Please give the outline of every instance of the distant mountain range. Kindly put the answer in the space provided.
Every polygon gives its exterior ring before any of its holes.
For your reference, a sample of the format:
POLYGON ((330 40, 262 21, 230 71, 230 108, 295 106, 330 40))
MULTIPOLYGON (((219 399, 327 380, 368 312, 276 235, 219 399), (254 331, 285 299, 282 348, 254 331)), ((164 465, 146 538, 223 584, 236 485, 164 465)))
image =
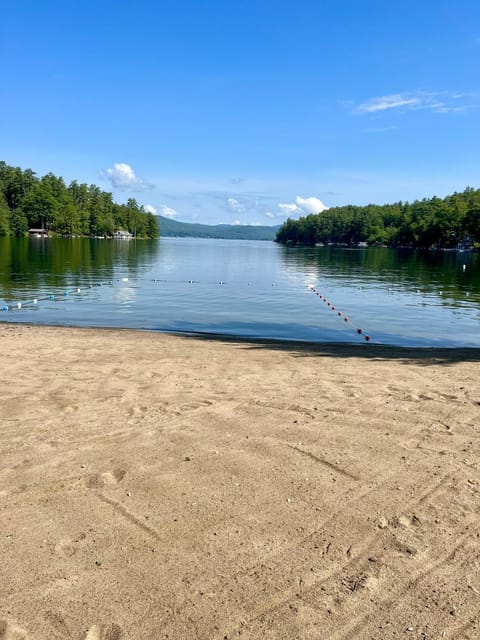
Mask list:
POLYGON ((228 239, 265 240, 273 241, 280 226, 229 225, 227 224, 211 225, 181 222, 170 219, 160 215, 157 216, 160 228, 160 237, 186 237, 228 239))

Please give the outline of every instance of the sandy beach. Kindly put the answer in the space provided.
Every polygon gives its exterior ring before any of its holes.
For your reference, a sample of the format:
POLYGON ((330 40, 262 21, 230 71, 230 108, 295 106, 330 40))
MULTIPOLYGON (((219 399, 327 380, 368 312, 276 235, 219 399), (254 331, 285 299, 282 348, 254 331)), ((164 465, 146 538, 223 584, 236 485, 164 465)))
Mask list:
POLYGON ((250 639, 346 640, 367 639, 478 640, 480 636, 480 350, 425 350, 231 340, 128 331, 61 328, 2 324, 0 431, 0 640, 215 640, 250 639))

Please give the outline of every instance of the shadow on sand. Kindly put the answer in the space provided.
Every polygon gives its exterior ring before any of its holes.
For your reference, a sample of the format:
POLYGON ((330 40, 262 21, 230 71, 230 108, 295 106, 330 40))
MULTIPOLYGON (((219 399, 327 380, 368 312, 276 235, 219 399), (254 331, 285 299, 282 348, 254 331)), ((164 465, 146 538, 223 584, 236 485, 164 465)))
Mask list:
POLYGON ((463 362, 480 362, 480 348, 404 347, 367 344, 332 343, 320 343, 254 338, 249 338, 209 333, 195 333, 171 332, 176 336, 186 339, 213 341, 242 345, 245 349, 264 349, 288 352, 297 357, 335 357, 343 359, 350 358, 362 358, 371 361, 398 361, 407 364, 416 364, 425 366, 436 365, 452 365, 463 362))

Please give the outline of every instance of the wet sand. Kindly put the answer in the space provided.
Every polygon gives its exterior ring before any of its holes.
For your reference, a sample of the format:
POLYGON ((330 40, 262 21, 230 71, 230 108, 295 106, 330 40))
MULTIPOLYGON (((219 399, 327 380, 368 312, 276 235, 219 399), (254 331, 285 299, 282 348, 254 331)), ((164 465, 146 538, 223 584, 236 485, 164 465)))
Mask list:
POLYGON ((128 331, 2 325, 0 329, 1 354, 0 448, 0 640, 54 640, 265 639, 338 640, 415 638, 473 640, 480 636, 480 350, 417 350, 361 346, 313 345, 176 336, 128 331))

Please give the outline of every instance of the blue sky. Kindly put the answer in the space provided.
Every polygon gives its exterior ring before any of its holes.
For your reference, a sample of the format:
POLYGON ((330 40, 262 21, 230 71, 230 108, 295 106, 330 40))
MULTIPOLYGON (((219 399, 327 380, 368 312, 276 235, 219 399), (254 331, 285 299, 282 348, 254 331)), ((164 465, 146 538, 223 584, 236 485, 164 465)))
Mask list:
POLYGON ((279 224, 285 219, 336 205, 378 203, 442 195, 471 186, 480 187, 480 3, 476 0, 344 0, 296 0, 189 0, 125 1, 95 0, 18 0, 2 5, 0 24, 0 160, 45 174, 50 171, 67 179, 97 184, 121 202, 132 196, 151 209, 179 220, 213 223, 279 224))

